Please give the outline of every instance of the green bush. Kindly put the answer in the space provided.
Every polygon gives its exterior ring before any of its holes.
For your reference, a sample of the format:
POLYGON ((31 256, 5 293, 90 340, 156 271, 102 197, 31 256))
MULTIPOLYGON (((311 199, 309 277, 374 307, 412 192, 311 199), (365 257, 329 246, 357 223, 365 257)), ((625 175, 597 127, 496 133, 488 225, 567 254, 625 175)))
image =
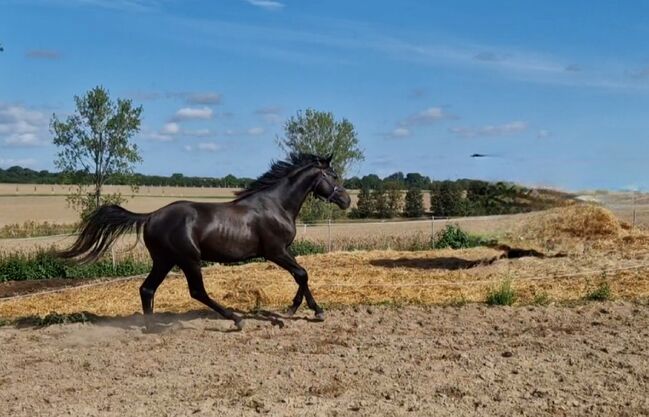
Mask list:
POLYGON ((124 276, 136 275, 149 272, 151 263, 129 259, 119 260, 114 265, 110 259, 102 259, 94 263, 85 265, 78 265, 67 262, 55 256, 52 252, 41 251, 33 254, 14 253, 0 257, 0 282, 19 280, 32 280, 56 278, 90 278, 124 276))
POLYGON ((289 252, 294 256, 298 256, 314 254, 318 254, 325 253, 326 249, 325 245, 307 240, 297 240, 292 243, 289 247, 289 252))
POLYGON ((608 282, 604 281, 595 289, 587 294, 585 298, 591 301, 604 301, 612 299, 612 293, 608 282))
POLYGON ((513 304, 516 300, 517 296, 515 290, 512 288, 510 280, 506 280, 501 283, 500 287, 496 288, 492 288, 487 294, 486 303, 490 305, 498 305, 509 306, 513 304))
POLYGON ((480 236, 472 235, 461 230, 458 225, 449 224, 440 232, 435 237, 434 248, 443 248, 460 249, 481 246, 491 242, 491 241, 480 236))

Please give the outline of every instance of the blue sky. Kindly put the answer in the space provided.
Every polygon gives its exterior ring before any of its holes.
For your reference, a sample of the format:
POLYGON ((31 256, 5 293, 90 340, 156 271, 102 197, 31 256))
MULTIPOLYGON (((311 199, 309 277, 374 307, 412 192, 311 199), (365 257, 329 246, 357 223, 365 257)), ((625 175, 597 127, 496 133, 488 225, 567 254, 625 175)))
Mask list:
POLYGON ((52 113, 64 116, 74 109, 72 97, 100 84, 109 89, 113 97, 131 98, 145 108, 142 130, 136 139, 145 161, 137 170, 144 173, 213 176, 255 176, 265 171, 270 160, 282 156, 275 142, 285 120, 299 110, 309 108, 330 111, 355 123, 366 158, 351 174, 417 172, 439 179, 466 177, 510 181, 568 189, 648 187, 649 116, 649 2, 412 1, 286 0, 0 0, 0 41, 6 50, 0 54, 0 167, 18 164, 36 169, 52 169, 55 152, 47 124, 52 113), (473 153, 489 154, 489 158, 471 159, 473 153))

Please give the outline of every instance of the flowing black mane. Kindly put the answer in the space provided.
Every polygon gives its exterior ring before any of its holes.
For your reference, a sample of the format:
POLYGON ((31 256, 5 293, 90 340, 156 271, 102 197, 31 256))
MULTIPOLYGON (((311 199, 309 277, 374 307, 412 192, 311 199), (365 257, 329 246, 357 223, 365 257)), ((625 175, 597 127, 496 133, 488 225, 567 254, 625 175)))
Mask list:
POLYGON ((273 161, 269 170, 251 183, 243 190, 236 192, 237 197, 235 201, 256 193, 273 185, 283 178, 288 176, 295 171, 320 162, 324 159, 316 155, 305 153, 291 153, 286 161, 273 161))

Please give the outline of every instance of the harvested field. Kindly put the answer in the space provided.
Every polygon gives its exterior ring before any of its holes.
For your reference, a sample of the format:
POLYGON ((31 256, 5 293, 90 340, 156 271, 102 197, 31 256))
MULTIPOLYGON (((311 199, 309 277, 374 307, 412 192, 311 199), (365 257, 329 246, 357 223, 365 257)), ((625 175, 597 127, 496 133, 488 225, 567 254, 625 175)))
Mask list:
POLYGON ((637 416, 649 413, 647 397, 649 365, 645 351, 649 325, 649 307, 627 303, 613 302, 567 307, 494 308, 476 304, 459 307, 395 307, 361 305, 333 310, 323 324, 298 319, 288 321, 283 330, 264 321, 251 320, 243 332, 227 333, 228 324, 197 314, 164 317, 169 324, 166 330, 156 334, 142 334, 137 317, 108 321, 98 325, 65 324, 39 329, 0 328, 3 359, 0 363, 0 401, 4 415, 16 417, 42 415, 99 416, 251 416, 255 415, 290 416, 431 416, 533 415, 538 416, 637 416))

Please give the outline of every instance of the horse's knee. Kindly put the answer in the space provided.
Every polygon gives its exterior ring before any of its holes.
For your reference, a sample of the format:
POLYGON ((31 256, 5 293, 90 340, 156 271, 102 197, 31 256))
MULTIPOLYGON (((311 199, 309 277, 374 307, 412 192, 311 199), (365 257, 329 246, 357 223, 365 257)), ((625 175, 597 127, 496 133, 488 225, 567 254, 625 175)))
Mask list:
POLYGON ((155 290, 152 289, 144 286, 140 286, 139 291, 140 295, 142 298, 149 299, 153 297, 155 293, 155 290))
POLYGON ((308 283, 308 275, 307 271, 303 269, 296 270, 293 275, 296 281, 300 286, 304 285, 308 283))
POLYGON ((198 301, 202 301, 206 300, 207 297, 208 299, 207 293, 204 291, 199 290, 190 288, 190 297, 198 301))

